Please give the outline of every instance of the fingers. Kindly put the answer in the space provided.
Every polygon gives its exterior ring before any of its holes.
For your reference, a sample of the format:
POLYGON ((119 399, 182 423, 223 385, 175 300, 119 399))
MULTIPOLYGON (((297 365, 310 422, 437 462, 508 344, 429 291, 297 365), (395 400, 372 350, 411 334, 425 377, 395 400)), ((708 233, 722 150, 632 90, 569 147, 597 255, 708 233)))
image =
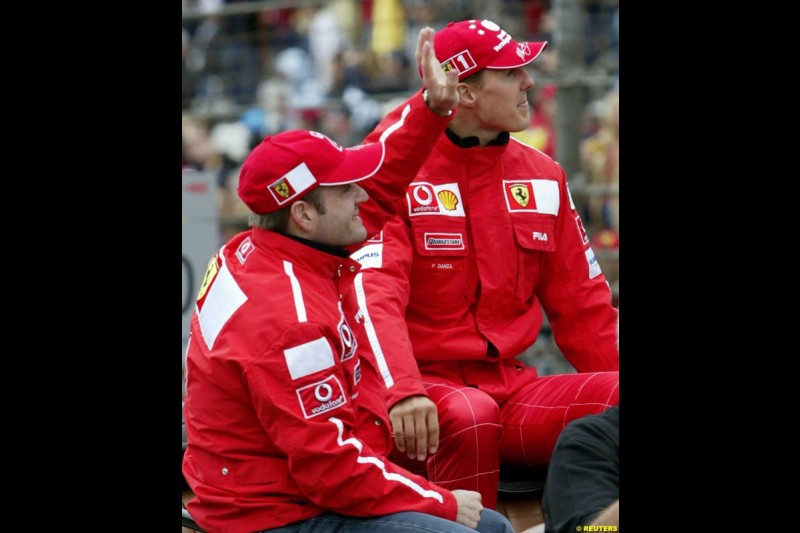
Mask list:
POLYGON ((427 418, 424 414, 415 418, 416 438, 416 458, 421 461, 426 458, 427 444, 428 440, 427 429, 427 418))
POLYGON ((393 430, 393 435, 395 442, 395 444, 400 452, 405 452, 406 450, 405 441, 403 437, 404 433, 403 422, 402 416, 397 415, 390 411, 390 419, 392 424, 393 430))
POLYGON ((438 415, 436 406, 429 398, 422 396, 414 396, 401 401, 391 408, 389 414, 392 425, 392 432, 398 451, 405 452, 410 459, 425 460, 428 454, 436 453, 439 443, 439 434, 438 415))
POLYGON ((418 37, 418 41, 416 51, 416 57, 417 63, 421 65, 423 61, 423 51, 425 43, 430 43, 432 46, 433 38, 435 33, 433 29, 429 27, 424 27, 420 32, 418 37))
POLYGON ((435 454, 438 448, 439 440, 439 435, 438 414, 435 409, 429 411, 426 417, 428 448, 429 454, 435 454))
POLYGON ((417 455, 415 422, 413 414, 408 413, 403 418, 404 433, 403 437, 407 454, 410 459, 414 459, 417 455))

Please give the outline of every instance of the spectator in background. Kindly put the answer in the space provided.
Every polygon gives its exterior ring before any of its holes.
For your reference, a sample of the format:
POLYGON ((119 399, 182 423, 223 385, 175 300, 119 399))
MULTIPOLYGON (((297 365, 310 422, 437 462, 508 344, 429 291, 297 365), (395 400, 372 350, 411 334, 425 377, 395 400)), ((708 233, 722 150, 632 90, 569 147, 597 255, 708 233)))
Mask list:
POLYGON ((381 60, 398 52, 402 53, 405 43, 405 28, 406 22, 404 6, 402 0, 373 0, 372 5, 370 50, 381 60))
MULTIPOLYGON (((600 114, 599 129, 583 141, 580 146, 582 167, 588 183, 607 188, 607 193, 589 198, 587 228, 592 235, 603 231, 616 233, 618 229, 618 196, 609 189, 619 185, 619 94, 616 88, 609 91, 597 107, 600 114)), ((611 235, 611 243, 615 240, 611 235)))
POLYGON ((322 94, 327 94, 332 89, 334 82, 334 58, 344 50, 348 44, 347 37, 339 20, 334 12, 329 7, 324 7, 315 11, 308 28, 308 43, 314 76, 320 85, 322 94))
POLYGON ((181 65, 182 71, 182 109, 187 109, 191 107, 192 99, 194 95, 194 75, 188 66, 188 59, 191 48, 191 37, 189 32, 186 28, 182 28, 182 61, 181 65))
MULTIPOLYGON (((459 102, 454 118, 407 191, 404 208, 355 257, 363 257, 363 307, 368 326, 370 350, 382 371, 396 446, 395 460, 446 488, 478 490, 489 509, 496 505, 500 466, 545 466, 561 429, 571 420, 602 411, 618 403, 619 361, 615 330, 617 311, 611 304, 610 288, 600 269, 571 198, 564 170, 548 156, 510 138, 509 132, 525 129, 531 123, 527 94, 535 85, 526 67, 545 49, 545 42, 517 42, 491 20, 468 20, 450 24, 436 34, 435 48, 445 70, 459 72, 459 102), (545 310, 558 348, 579 373, 543 376, 517 358, 536 341, 545 310)), ((367 142, 384 135, 402 114, 403 104, 389 114, 367 138, 367 142)))

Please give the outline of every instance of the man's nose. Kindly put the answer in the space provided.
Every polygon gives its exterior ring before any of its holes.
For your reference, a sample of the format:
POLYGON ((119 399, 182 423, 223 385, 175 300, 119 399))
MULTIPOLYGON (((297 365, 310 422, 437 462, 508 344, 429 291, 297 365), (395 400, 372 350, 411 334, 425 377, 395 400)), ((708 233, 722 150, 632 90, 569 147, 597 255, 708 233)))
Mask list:
POLYGON ((354 197, 356 205, 362 203, 370 199, 367 193, 362 187, 357 184, 352 184, 356 189, 356 193, 354 197))

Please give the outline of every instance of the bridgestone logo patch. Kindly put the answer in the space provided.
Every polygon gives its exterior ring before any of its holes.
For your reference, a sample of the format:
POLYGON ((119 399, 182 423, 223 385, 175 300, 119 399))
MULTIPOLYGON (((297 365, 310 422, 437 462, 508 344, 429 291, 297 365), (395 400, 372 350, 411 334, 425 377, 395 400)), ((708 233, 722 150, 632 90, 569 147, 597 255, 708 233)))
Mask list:
POLYGON ((461 250, 465 249, 463 234, 459 233, 430 233, 426 232, 424 235, 424 244, 426 250, 461 250))

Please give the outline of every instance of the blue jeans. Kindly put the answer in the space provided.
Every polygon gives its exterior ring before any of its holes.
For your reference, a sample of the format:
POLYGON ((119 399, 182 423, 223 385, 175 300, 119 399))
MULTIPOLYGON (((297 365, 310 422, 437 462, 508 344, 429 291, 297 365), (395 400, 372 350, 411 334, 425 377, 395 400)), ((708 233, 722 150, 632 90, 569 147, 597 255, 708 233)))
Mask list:
MULTIPOLYGON (((431 515, 417 512, 402 512, 376 517, 356 518, 328 512, 313 518, 281 527, 262 531, 258 533, 419 533, 423 532, 436 533, 473 533, 477 531, 458 523, 431 515)), ((491 509, 484 509, 481 513, 481 518, 477 528, 479 533, 514 533, 514 529, 508 520, 501 514, 491 509)))

